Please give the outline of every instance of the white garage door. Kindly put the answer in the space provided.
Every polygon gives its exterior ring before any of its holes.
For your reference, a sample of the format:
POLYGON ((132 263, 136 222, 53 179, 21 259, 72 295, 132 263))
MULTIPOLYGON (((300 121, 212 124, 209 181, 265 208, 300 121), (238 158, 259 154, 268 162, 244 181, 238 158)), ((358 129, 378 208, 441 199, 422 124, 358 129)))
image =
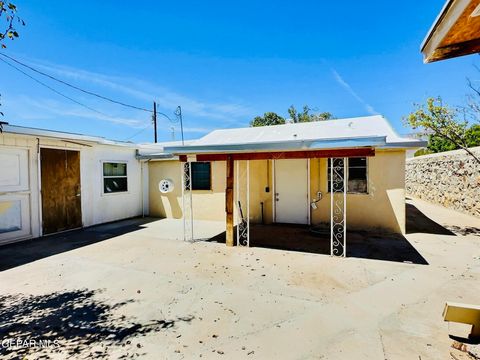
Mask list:
POLYGON ((31 234, 30 221, 30 197, 29 178, 28 155, 28 150, 24 149, 6 148, 0 146, 0 243, 4 243, 18 238, 22 238, 31 234))

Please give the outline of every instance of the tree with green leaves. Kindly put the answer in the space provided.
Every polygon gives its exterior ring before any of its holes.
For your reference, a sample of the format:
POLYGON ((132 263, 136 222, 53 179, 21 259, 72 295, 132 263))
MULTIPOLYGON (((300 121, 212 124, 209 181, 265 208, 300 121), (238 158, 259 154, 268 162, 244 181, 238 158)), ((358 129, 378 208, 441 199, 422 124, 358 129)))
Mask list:
POLYGON ((458 119, 458 109, 451 108, 443 104, 441 98, 428 98, 425 105, 416 104, 416 110, 410 114, 405 119, 407 124, 414 129, 422 131, 422 134, 430 137, 429 145, 432 151, 443 149, 463 149, 480 164, 480 160, 473 152, 468 149, 472 145, 472 140, 478 130, 474 128, 469 127, 468 121, 458 119))
POLYGON ((253 119, 250 123, 250 127, 268 126, 285 124, 285 119, 279 115, 273 112, 267 112, 262 116, 258 116, 253 119))
POLYGON ((480 146, 480 125, 474 124, 476 125, 473 125, 467 130, 466 137, 467 146, 470 147, 480 146))
POLYGON ((309 122, 329 120, 334 118, 332 114, 328 112, 324 112, 315 114, 311 114, 310 111, 313 110, 306 105, 303 106, 303 111, 298 113, 296 109, 292 104, 288 110, 289 115, 294 123, 309 122))
POLYGON ((16 26, 20 24, 24 27, 25 23, 22 19, 18 17, 17 13, 17 9, 16 5, 10 2, 0 1, 0 20, 3 25, 1 26, 0 31, 0 44, 2 49, 7 48, 3 41, 6 39, 14 40, 14 39, 19 37, 16 26))
MULTIPOLYGON (((331 113, 327 112, 317 113, 318 114, 309 113, 312 109, 305 105, 302 112, 298 112, 292 104, 287 110, 290 116, 292 122, 297 123, 319 121, 334 119, 334 117, 331 113)), ((257 116, 250 122, 250 126, 254 127, 261 126, 266 126, 283 124, 287 123, 285 119, 279 115, 273 112, 268 112, 261 116, 257 116)))

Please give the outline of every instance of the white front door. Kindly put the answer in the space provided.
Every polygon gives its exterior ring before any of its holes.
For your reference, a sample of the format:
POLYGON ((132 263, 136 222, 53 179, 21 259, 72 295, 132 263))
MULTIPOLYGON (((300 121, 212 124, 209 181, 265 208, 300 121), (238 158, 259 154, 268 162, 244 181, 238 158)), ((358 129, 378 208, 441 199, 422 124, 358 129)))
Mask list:
POLYGON ((284 160, 275 160, 275 222, 282 223, 309 224, 308 182, 308 159, 286 159, 284 160))

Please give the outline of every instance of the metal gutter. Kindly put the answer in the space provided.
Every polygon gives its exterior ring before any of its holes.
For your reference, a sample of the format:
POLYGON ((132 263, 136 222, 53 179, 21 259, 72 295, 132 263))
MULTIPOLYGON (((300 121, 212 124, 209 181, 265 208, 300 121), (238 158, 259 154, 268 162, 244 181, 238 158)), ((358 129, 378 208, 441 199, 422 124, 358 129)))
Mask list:
POLYGON ((372 137, 342 138, 338 139, 312 140, 300 140, 253 143, 230 144, 210 145, 199 145, 179 146, 165 147, 164 151, 178 155, 183 154, 221 153, 236 153, 245 152, 268 151, 284 151, 307 150, 337 149, 344 148, 386 146, 386 136, 374 136, 372 137))
POLYGON ((176 156, 170 153, 159 153, 141 154, 137 148, 135 158, 138 160, 149 160, 147 161, 154 160, 178 160, 178 156, 176 156))
POLYGON ((383 149, 394 148, 418 148, 425 147, 428 145, 428 141, 420 140, 416 140, 414 141, 398 142, 388 143, 384 146, 378 147, 383 149))

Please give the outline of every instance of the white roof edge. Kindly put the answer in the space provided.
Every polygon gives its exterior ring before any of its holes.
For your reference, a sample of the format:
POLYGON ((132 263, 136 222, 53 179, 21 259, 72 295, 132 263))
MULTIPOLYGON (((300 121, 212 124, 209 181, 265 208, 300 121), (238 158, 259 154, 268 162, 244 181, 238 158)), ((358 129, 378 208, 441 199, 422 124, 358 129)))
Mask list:
POLYGON ((96 136, 85 135, 76 133, 72 133, 57 131, 43 129, 37 128, 26 127, 14 125, 4 124, 3 127, 3 133, 8 134, 24 135, 28 136, 52 138, 61 140, 80 141, 95 143, 103 145, 119 146, 126 147, 137 148, 137 145, 133 143, 110 140, 102 137, 96 136))
POLYGON ((442 7, 442 8, 436 17, 434 21, 430 27, 427 33, 420 46, 420 51, 423 51, 425 47, 435 31, 437 26, 440 22, 447 12, 448 8, 452 5, 455 0, 446 0, 445 4, 442 7))
POLYGON ((397 137, 402 139, 402 141, 396 142, 390 142, 386 144, 383 148, 410 148, 412 149, 419 148, 427 146, 428 142, 423 140, 410 138, 402 138, 387 119, 382 116, 382 117, 385 121, 385 122, 391 130, 397 137))

